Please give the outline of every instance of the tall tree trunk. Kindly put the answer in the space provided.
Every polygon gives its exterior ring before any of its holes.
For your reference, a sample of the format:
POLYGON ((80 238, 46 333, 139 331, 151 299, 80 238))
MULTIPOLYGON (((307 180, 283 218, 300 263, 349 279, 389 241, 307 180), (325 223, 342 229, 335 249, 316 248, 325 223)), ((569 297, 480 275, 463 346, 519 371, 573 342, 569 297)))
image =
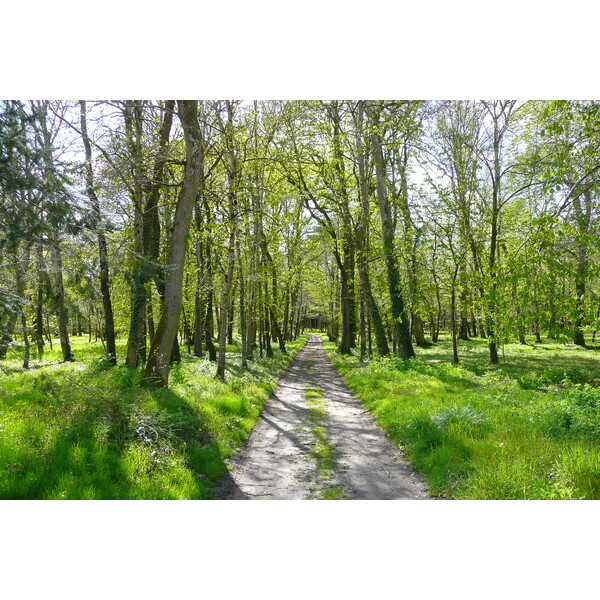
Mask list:
POLYGON ((365 304, 369 317, 375 331, 375 335, 378 355, 383 356, 389 355, 389 347, 386 333, 382 318, 377 304, 372 292, 370 279, 366 262, 361 250, 359 254, 359 271, 365 304))
POLYGON ((342 287, 341 307, 342 311, 342 340, 340 348, 341 353, 350 353, 351 349, 356 347, 356 335, 358 327, 358 320, 355 287, 355 253, 356 249, 355 238, 350 210, 344 158, 342 148, 342 125, 339 101, 333 101, 324 106, 333 126, 332 146, 333 152, 333 168, 335 175, 333 186, 334 193, 341 217, 341 232, 342 258, 343 268, 340 272, 342 287))
POLYGON ((240 323, 241 347, 241 361, 242 367, 247 367, 247 353, 247 334, 246 311, 245 285, 244 274, 240 245, 239 235, 236 244, 236 249, 238 266, 239 282, 240 296, 239 301, 240 323))
POLYGON ((397 259, 395 255, 394 232, 388 194, 386 188, 386 179, 382 149, 379 134, 377 130, 379 126, 379 117, 377 109, 373 107, 369 110, 374 130, 370 136, 376 168, 377 196, 382 226, 383 247, 387 273, 388 285, 392 309, 393 325, 393 338, 396 342, 399 356, 406 359, 415 356, 411 338, 410 325, 404 302, 397 259))
POLYGON ((423 348, 428 346, 425 337, 423 321, 418 313, 414 312, 411 313, 412 331, 413 335, 418 346, 423 348))
POLYGON ((356 140, 360 187, 359 186, 361 209, 361 217, 356 230, 356 242, 358 258, 358 268, 363 300, 369 319, 369 328, 372 321, 374 326, 377 346, 379 356, 387 356, 389 352, 388 342, 382 318, 372 290, 367 261, 368 253, 368 226, 370 213, 369 198, 369 185, 366 170, 367 154, 366 141, 363 135, 364 121, 364 101, 359 101, 358 106, 358 116, 356 140))
POLYGON ((86 102, 82 100, 80 104, 80 115, 82 138, 85 151, 85 169, 86 189, 94 217, 94 223, 99 251, 100 275, 100 285, 104 315, 106 347, 109 359, 109 364, 116 365, 116 345, 113 312, 110 291, 110 282, 107 243, 101 224, 102 217, 99 202, 94 183, 91 146, 87 131, 86 102))
POLYGON ((283 334, 285 342, 290 341, 289 328, 289 322, 290 298, 289 285, 285 291, 285 300, 283 322, 283 334))
MULTIPOLYGON (((60 235, 57 224, 55 225, 49 239, 49 248, 51 271, 51 281, 54 307, 57 318, 61 348, 64 362, 76 360, 75 359, 71 350, 68 328, 68 313, 65 301, 65 297, 62 267, 62 260, 60 244, 60 235)), ((42 130, 44 150, 45 174, 48 179, 52 177, 55 169, 51 136, 46 123, 45 112, 41 112, 42 117, 40 122, 42 130)))
POLYGON ((491 169, 492 175, 492 196, 490 242, 488 265, 489 265, 489 276, 491 281, 489 297, 486 308, 486 325, 490 358, 491 364, 498 364, 499 360, 497 346, 497 307, 496 300, 498 288, 497 260, 500 212, 501 208, 501 180, 502 176, 501 151, 503 137, 507 126, 506 121, 501 127, 499 123, 501 117, 512 102, 496 104, 492 109, 488 108, 488 113, 493 119, 493 164, 491 169), (500 114, 496 111, 500 105, 500 114))
MULTIPOLYGON (((164 301, 165 279, 162 271, 158 265, 161 232, 158 208, 162 186, 162 181, 175 103, 172 99, 165 102, 163 119, 159 133, 158 149, 153 166, 152 174, 148 175, 142 167, 142 107, 139 101, 127 102, 124 110, 128 143, 133 160, 134 184, 131 191, 135 209, 134 242, 134 250, 136 254, 133 277, 131 318, 126 362, 129 367, 136 367, 139 360, 145 359, 145 338, 144 325, 146 304, 148 300, 148 283, 153 277, 162 301, 164 301)), ((177 340, 173 339, 175 347, 170 351, 175 359, 179 353, 177 340)))
MULTIPOLYGON (((206 311, 204 321, 204 339, 207 350, 209 354, 209 360, 214 363, 217 359, 217 351, 213 341, 214 325, 214 294, 213 271, 211 238, 205 240, 204 247, 205 262, 204 273, 204 279, 203 283, 206 295, 206 311)), ((205 203, 205 211, 207 231, 211 232, 211 216, 209 204, 205 203)))
POLYGON ((366 318, 365 301, 363 296, 360 303, 359 325, 360 329, 360 355, 361 361, 366 359, 367 353, 366 326, 366 318))
POLYGON ((198 101, 178 101, 178 113, 183 128, 186 152, 186 158, 183 183, 179 194, 167 256, 167 263, 170 267, 166 274, 164 299, 162 303, 162 313, 150 351, 144 375, 145 379, 154 385, 167 386, 170 368, 170 358, 177 331, 182 303, 183 272, 186 250, 186 239, 189 233, 193 209, 200 182, 200 156, 201 134, 198 118, 198 101))
POLYGON ((217 359, 217 351, 213 340, 214 324, 213 295, 212 283, 207 292, 206 310, 204 336, 205 342, 209 355, 209 360, 214 363, 217 359))
MULTIPOLYGON (((203 357, 203 343, 204 325, 205 305, 203 296, 204 262, 202 242, 198 241, 196 245, 196 255, 197 277, 194 310, 194 335, 193 339, 194 345, 194 356, 203 357)), ((196 210, 198 213, 198 206, 196 210)), ((197 222, 199 220, 197 216, 197 222)))
POLYGON ((271 327, 269 305, 269 299, 268 284, 265 280, 264 287, 265 285, 265 301, 263 305, 264 313, 264 340, 265 354, 267 358, 271 358, 274 355, 271 344, 271 327))
POLYGON ((233 117, 234 109, 232 101, 226 101, 228 116, 226 127, 226 134, 228 149, 229 166, 228 171, 228 180, 229 216, 231 227, 228 246, 228 264, 221 301, 219 327, 219 348, 215 378, 225 380, 225 352, 229 310, 234 280, 235 258, 235 247, 237 235, 237 160, 233 128, 233 117))
POLYGON ((227 320, 228 310, 228 305, 230 301, 230 296, 233 285, 233 281, 235 262, 235 234, 232 226, 232 231, 230 234, 228 248, 228 266, 221 298, 218 338, 218 345, 217 368, 215 377, 224 381, 225 375, 225 365, 228 318, 227 320))
POLYGON ((142 110, 140 101, 126 101, 124 108, 124 115, 127 145, 131 156, 132 165, 133 181, 130 191, 134 211, 133 230, 133 242, 134 262, 131 283, 131 300, 130 319, 126 359, 126 365, 131 368, 136 368, 140 362, 146 360, 145 343, 145 313, 148 276, 143 244, 143 182, 146 178, 142 168, 142 110))

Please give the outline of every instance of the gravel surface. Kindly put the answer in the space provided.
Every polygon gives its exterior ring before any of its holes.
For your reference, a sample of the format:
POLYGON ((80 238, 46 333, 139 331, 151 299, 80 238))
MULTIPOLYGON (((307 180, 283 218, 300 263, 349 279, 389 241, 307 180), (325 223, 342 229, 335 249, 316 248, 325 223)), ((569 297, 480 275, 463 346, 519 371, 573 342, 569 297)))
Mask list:
POLYGON ((327 497, 350 499, 429 499, 426 485, 401 456, 394 444, 388 440, 361 403, 356 399, 330 361, 319 336, 310 335, 307 343, 299 352, 280 380, 277 389, 267 403, 247 443, 230 464, 232 468, 218 484, 216 490, 216 499, 306 499, 327 497), (324 470, 314 454, 316 440, 314 421, 310 419, 312 405, 307 402, 305 395, 309 388, 320 390, 323 394, 321 417, 329 446, 332 450, 333 462, 324 470))

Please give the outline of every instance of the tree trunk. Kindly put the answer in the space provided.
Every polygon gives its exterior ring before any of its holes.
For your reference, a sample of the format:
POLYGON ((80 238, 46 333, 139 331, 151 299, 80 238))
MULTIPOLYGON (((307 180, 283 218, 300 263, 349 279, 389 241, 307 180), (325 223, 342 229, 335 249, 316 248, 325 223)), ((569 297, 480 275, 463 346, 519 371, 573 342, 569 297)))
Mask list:
POLYGON ((459 276, 460 286, 460 324, 458 337, 462 340, 469 341, 468 305, 467 275, 465 268, 462 265, 459 276))
POLYGON ((53 289, 54 303, 58 326, 61 348, 64 362, 75 361, 71 348, 68 329, 68 314, 65 302, 62 268, 62 262, 61 251, 58 239, 56 238, 50 242, 51 274, 53 289))
POLYGON ((357 149, 357 160, 359 169, 361 213, 361 218, 356 230, 356 243, 358 255, 358 268, 363 300, 369 319, 369 327, 372 322, 375 329, 376 342, 379 356, 389 356, 389 348, 384 325, 377 303, 373 295, 370 279, 367 260, 368 252, 368 227, 370 211, 369 202, 369 185, 366 170, 366 155, 365 140, 362 133, 364 120, 363 112, 363 101, 358 104, 357 149))
POLYGON ((405 308, 397 259, 395 255, 394 232, 388 195, 386 189, 386 178, 381 143, 377 129, 379 125, 379 117, 375 108, 370 110, 372 124, 375 129, 370 137, 375 161, 377 186, 377 196, 382 226, 383 247, 387 273, 388 285, 392 309, 394 338, 396 342, 399 356, 405 359, 414 357, 415 353, 412 344, 409 320, 405 308))
POLYGON ((213 341, 214 322, 213 307, 213 290, 211 285, 207 292, 205 327, 204 334, 205 342, 209 355, 209 360, 214 363, 217 359, 217 351, 213 341))
POLYGON ((360 330, 360 357, 361 361, 365 360, 367 353, 366 326, 366 316, 364 296, 362 296, 360 304, 359 324, 360 330))
POLYGON ((424 348, 428 347, 425 337, 423 322, 421 318, 418 314, 413 312, 412 315, 412 332, 415 338, 417 346, 424 348))
POLYGON ((44 290, 44 278, 45 270, 43 258, 43 248, 41 244, 38 244, 37 249, 37 260, 38 274, 36 304, 36 312, 35 329, 37 349, 37 357, 39 361, 43 358, 44 350, 44 325, 43 312, 44 290))
POLYGON ((460 320, 459 332, 458 336, 460 340, 469 341, 469 327, 468 318, 466 313, 466 309, 461 309, 460 320))
POLYGON ((145 343, 145 313, 148 276, 143 244, 143 183, 146 178, 142 170, 142 109, 140 101, 126 101, 124 109, 124 116, 127 145, 131 156, 133 180, 130 192, 134 212, 133 229, 133 242, 134 262, 131 283, 131 300, 130 319, 126 359, 126 365, 131 368, 136 368, 140 362, 146 360, 145 343))
POLYGON ((228 264, 221 301, 219 327, 219 348, 215 378, 225 380, 225 356, 229 309, 231 300, 230 296, 233 288, 235 263, 235 248, 237 236, 237 160, 233 129, 233 116, 234 108, 232 102, 226 101, 228 116, 228 120, 225 128, 228 148, 229 163, 228 167, 228 178, 229 216, 231 228, 228 246, 228 264))
POLYGON ((240 297, 239 300, 240 324, 241 346, 241 363, 242 367, 247 367, 247 335, 246 312, 245 284, 243 266, 240 248, 239 236, 236 245, 236 249, 238 265, 240 297))
POLYGON ((8 348, 12 341, 14 331, 18 318, 18 312, 14 311, 9 314, 7 323, 4 328, 2 332, 2 336, 0 340, 0 359, 5 359, 7 354, 8 348))
POLYGON ((146 325, 148 337, 151 345, 155 335, 155 325, 153 312, 152 299, 152 291, 149 287, 148 294, 146 312, 146 325))
MULTIPOLYGON (((205 305, 203 295, 204 266, 203 245, 199 239, 196 244, 196 257, 197 277, 194 310, 194 356, 203 357, 203 343, 204 325, 205 305)), ((201 219, 199 212, 199 206, 197 202, 196 207, 196 226, 198 231, 200 231, 201 219)))
POLYGON ((102 230, 100 204, 95 190, 91 146, 87 131, 86 102, 82 100, 80 104, 80 115, 82 136, 85 152, 86 191, 92 208, 99 252, 100 274, 100 285, 105 323, 105 329, 106 348, 110 365, 116 365, 116 346, 113 311, 110 293, 110 282, 107 243, 106 238, 102 230))
MULTIPOLYGON (((213 270, 212 255, 211 240, 207 239, 204 246, 205 254, 204 285, 206 293, 206 310, 204 322, 204 340, 209 356, 209 360, 214 363, 217 359, 217 351, 213 341, 214 327, 214 306, 213 270)), ((209 206, 205 204, 206 210, 206 220, 207 230, 211 231, 211 216, 209 206)))
POLYGON ((585 211, 582 205, 579 195, 573 199, 573 206, 575 214, 578 233, 576 245, 577 259, 575 278, 575 305, 576 315, 573 332, 573 343, 582 347, 586 347, 583 326, 585 315, 585 309, 584 300, 586 292, 586 286, 588 262, 588 254, 586 240, 588 234, 591 217, 591 195, 588 190, 584 195, 585 207, 585 211))
MULTIPOLYGON (((145 359, 145 334, 144 325, 146 304, 148 300, 148 283, 153 277, 162 301, 164 301, 165 279, 158 263, 160 244, 160 223, 158 209, 164 168, 174 109, 174 101, 170 100, 165 102, 164 113, 159 134, 158 148, 151 176, 142 169, 142 107, 140 101, 126 102, 125 119, 128 143, 133 159, 134 183, 132 191, 135 214, 134 233, 134 250, 136 254, 133 277, 131 315, 126 364, 131 367, 136 367, 139 361, 145 359)), ((172 349, 170 354, 178 355, 178 346, 176 350, 172 349)))
POLYGON ((198 192, 201 172, 200 161, 201 132, 198 121, 198 101, 185 101, 178 101, 178 111, 184 134, 186 158, 183 183, 179 194, 167 256, 167 264, 171 267, 167 272, 165 283, 165 290, 161 316, 152 345, 143 378, 157 386, 167 386, 170 368, 170 358, 177 331, 182 303, 183 272, 186 250, 186 240, 189 232, 195 199, 198 192))
POLYGON ((268 285, 265 280, 265 292, 264 315, 264 340, 265 354, 267 358, 272 358, 274 355, 271 344, 271 330, 270 313, 268 305, 268 285))
MULTIPOLYGON (((57 318, 61 348, 64 362, 76 360, 72 353, 70 344, 68 328, 68 314, 65 301, 65 297, 62 268, 62 261, 58 226, 55 226, 51 234, 49 241, 49 249, 51 269, 51 284, 55 311, 57 318)), ((46 176, 49 180, 53 175, 55 169, 54 160, 52 152, 52 142, 50 132, 46 125, 45 117, 42 117, 41 124, 42 128, 46 176)))
POLYGON ((342 148, 342 132, 340 106, 339 101, 333 101, 325 105, 325 110, 330 119, 333 126, 332 146, 334 179, 332 188, 341 217, 341 228, 342 262, 343 268, 340 272, 342 288, 341 302, 342 314, 342 340, 340 348, 340 352, 344 354, 350 353, 351 349, 356 347, 356 336, 358 325, 355 286, 355 255, 356 245, 355 238, 350 210, 344 158, 342 148))
POLYGON ((184 335, 185 343, 188 349, 188 354, 191 354, 191 348, 193 341, 193 333, 190 326, 185 309, 185 306, 182 306, 182 315, 184 335))
POLYGON ((235 314, 235 307, 233 301, 230 304, 228 311, 227 330, 227 342, 229 345, 233 345, 233 329, 235 314))
POLYGON ((452 336, 453 358, 453 364, 459 364, 458 345, 457 337, 456 316, 456 282, 457 272, 455 271, 453 275, 452 281, 451 298, 451 324, 452 336))
POLYGON ((26 312, 26 302, 27 304, 25 285, 25 280, 29 268, 30 250, 28 246, 24 251, 22 256, 16 264, 15 277, 17 293, 21 300, 20 313, 24 345, 23 368, 28 370, 29 366, 30 351, 26 312))

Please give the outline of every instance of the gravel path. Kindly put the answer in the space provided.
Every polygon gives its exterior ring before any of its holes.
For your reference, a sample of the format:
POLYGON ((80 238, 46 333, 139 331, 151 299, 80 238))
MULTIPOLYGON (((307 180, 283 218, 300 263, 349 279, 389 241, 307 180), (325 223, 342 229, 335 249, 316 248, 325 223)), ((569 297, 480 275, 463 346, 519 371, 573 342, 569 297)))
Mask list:
POLYGON ((266 405, 246 445, 231 464, 232 468, 217 486, 216 495, 217 499, 299 499, 322 498, 372 499, 425 499, 429 497, 425 483, 413 472, 408 462, 402 459, 396 448, 375 424, 371 416, 349 390, 329 359, 319 336, 310 335, 308 343, 302 348, 281 379, 275 392, 266 405), (318 452, 324 448, 329 449, 329 461, 324 462, 318 452))

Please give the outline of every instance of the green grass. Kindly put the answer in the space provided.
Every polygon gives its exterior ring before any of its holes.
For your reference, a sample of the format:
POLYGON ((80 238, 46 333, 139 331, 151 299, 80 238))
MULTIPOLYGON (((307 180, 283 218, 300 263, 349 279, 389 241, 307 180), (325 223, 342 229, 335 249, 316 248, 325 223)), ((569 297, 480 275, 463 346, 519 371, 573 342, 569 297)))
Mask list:
MULTIPOLYGON (((227 356, 227 375, 225 383, 214 379, 215 363, 183 354, 182 363, 172 369, 169 389, 155 389, 141 385, 142 371, 121 366, 107 368, 101 346, 81 338, 73 338, 73 350, 78 362, 61 364, 58 343, 53 353, 47 352, 44 361, 33 361, 29 371, 22 371, 17 350, 12 350, 0 366, 0 499, 200 499, 213 497, 213 483, 227 470, 225 460, 233 455, 249 434, 283 370, 307 339, 303 337, 288 345, 289 353, 283 356, 277 349, 272 359, 255 359, 247 370, 241 367, 239 354, 231 353, 227 356)), ((123 364, 124 344, 118 346, 119 362, 123 364)))
POLYGON ((434 495, 451 498, 474 499, 600 499, 600 351, 553 343, 505 346, 502 363, 495 366, 489 364, 485 339, 460 343, 461 365, 451 365, 451 342, 446 339, 426 349, 418 349, 417 360, 378 359, 362 362, 356 357, 341 357, 331 343, 325 344, 334 363, 356 395, 360 398, 382 428, 427 480, 434 495))

